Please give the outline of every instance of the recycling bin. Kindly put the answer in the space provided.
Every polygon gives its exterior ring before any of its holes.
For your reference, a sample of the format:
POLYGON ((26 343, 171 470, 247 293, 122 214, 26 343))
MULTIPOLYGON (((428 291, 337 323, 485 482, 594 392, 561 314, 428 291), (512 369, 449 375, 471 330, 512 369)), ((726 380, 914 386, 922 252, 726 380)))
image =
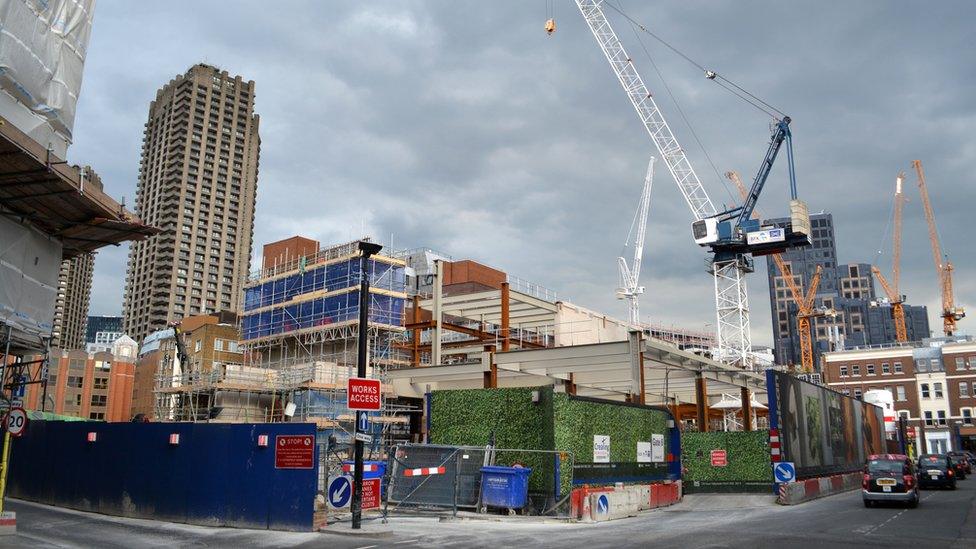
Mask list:
POLYGON ((487 506, 514 509, 521 509, 527 504, 528 478, 533 469, 522 467, 486 466, 481 468, 482 477, 481 500, 482 504, 487 506))

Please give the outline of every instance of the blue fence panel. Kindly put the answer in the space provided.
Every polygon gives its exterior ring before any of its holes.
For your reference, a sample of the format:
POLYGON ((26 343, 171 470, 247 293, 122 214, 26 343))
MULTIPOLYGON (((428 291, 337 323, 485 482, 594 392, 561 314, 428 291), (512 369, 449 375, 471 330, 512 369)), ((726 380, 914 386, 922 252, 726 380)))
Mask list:
POLYGON ((314 444, 311 469, 275 469, 275 436, 280 435, 316 435, 312 424, 233 424, 52 422, 38 420, 13 445, 8 490, 10 496, 53 505, 113 515, 205 525, 311 531, 317 480, 317 448, 314 444), (262 434, 269 435, 269 447, 257 447, 257 437, 262 434), (179 444, 170 444, 170 434, 179 434, 179 444), (88 443, 88 432, 95 432, 98 440, 88 443))

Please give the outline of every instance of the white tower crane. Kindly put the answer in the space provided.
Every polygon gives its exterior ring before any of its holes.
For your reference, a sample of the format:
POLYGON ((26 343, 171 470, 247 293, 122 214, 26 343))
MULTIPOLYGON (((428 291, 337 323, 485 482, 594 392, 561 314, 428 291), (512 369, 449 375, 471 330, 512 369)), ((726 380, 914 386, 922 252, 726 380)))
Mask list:
MULTIPOLYGON (((601 8, 602 0, 576 0, 577 5, 599 45, 609 62, 690 208, 695 221, 716 217, 717 212, 705 189, 654 100, 601 8)), ((717 317, 717 337, 721 361, 750 368, 751 333, 746 282, 743 275, 751 270, 751 260, 739 254, 734 260, 716 261, 711 265, 714 283, 717 317)))
POLYGON ((652 156, 649 161, 641 195, 631 232, 628 236, 628 245, 631 234, 636 227, 636 237, 634 241, 633 260, 629 267, 624 257, 617 257, 620 277, 620 285, 617 290, 618 299, 628 299, 629 321, 631 325, 636 326, 640 325, 639 296, 644 293, 644 287, 639 285, 639 280, 646 232, 646 228, 653 177, 653 166, 656 159, 652 156))

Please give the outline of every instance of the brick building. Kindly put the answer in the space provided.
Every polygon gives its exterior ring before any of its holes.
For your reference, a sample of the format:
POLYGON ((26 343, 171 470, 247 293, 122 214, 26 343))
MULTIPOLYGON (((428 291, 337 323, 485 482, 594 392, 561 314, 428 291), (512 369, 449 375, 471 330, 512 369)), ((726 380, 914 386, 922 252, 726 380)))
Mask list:
MULTIPOLYGON (((137 344, 130 338, 125 337, 115 342, 111 352, 89 353, 83 350, 71 350, 51 349, 47 389, 40 384, 28 384, 24 400, 24 407, 29 410, 42 410, 86 419, 118 422, 129 421, 137 344), (41 405, 46 396, 46 404, 41 405)), ((41 357, 33 357, 26 360, 34 360, 41 357)))
POLYGON ((922 343, 857 349, 825 353, 823 375, 824 383, 831 388, 859 399, 867 390, 884 389, 892 392, 896 414, 907 419, 909 425, 916 428, 919 452, 943 452, 961 447, 976 450, 976 425, 973 418, 976 414, 976 343, 969 336, 924 339, 922 343))

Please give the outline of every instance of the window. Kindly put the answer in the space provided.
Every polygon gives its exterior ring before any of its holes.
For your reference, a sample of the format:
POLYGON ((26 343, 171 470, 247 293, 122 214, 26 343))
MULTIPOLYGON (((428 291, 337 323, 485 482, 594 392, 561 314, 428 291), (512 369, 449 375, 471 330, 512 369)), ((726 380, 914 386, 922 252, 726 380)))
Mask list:
POLYGON ((80 388, 83 386, 83 378, 80 376, 68 376, 67 381, 67 387, 80 388))
POLYGON ((965 361, 963 357, 956 357, 955 360, 955 366, 956 370, 964 370, 965 368, 965 361))
POLYGON ((962 398, 966 398, 969 396, 968 385, 966 382, 961 382, 959 385, 959 396, 962 398))
POLYGON ((107 389, 108 383, 108 378, 104 377, 95 377, 93 385, 93 389, 107 389))
POLYGON ((938 382, 937 382, 933 384, 934 397, 937 398, 943 398, 943 394, 942 383, 938 382))
POLYGON ((894 365, 894 372, 897 373, 902 373, 903 371, 903 367, 901 362, 895 362, 894 365))
POLYGON ((862 390, 860 389, 854 389, 854 398, 857 399, 861 399, 862 397, 862 390))
POLYGON ((921 394, 922 398, 930 398, 930 388, 928 384, 922 384, 921 387, 921 394))
POLYGON ((197 340, 195 343, 194 348, 194 352, 200 352, 202 347, 202 340, 197 340))
POLYGON ((930 426, 934 425, 933 418, 933 413, 930 411, 925 411, 924 414, 925 421, 925 425, 930 426))
POLYGON ((976 356, 969 356, 968 359, 969 369, 972 370, 976 370, 976 356))
POLYGON ((887 363, 882 363, 881 368, 882 366, 882 373, 883 375, 891 373, 890 372, 890 365, 887 363))
POLYGON ((860 376, 860 366, 858 365, 852 365, 851 368, 851 375, 854 376, 860 376))
POLYGON ((91 412, 90 415, 90 419, 93 420, 104 420, 105 416, 104 412, 91 412))
POLYGON ((906 419, 906 420, 910 419, 910 413, 911 412, 907 411, 902 410, 904 411, 899 411, 897 412, 898 416, 906 419))
POLYGON ((972 425, 972 410, 968 408, 961 408, 961 416, 962 414, 964 424, 968 425, 972 425))
POLYGON ((928 370, 928 362, 924 359, 920 359, 916 360, 916 370, 920 372, 927 372, 928 370))
POLYGON ((943 367, 942 363, 940 359, 930 359, 930 364, 933 372, 934 371, 942 371, 943 367))
POLYGON ((848 367, 845 365, 843 365, 839 367, 839 373, 840 377, 848 377, 848 367))
POLYGON ((92 395, 91 400, 91 406, 97 406, 102 407, 106 406, 107 402, 107 395, 92 395))
POLYGON ((943 410, 939 410, 937 411, 937 415, 938 421, 936 422, 940 425, 946 425, 946 412, 943 410))
POLYGON ((896 387, 896 400, 899 401, 903 401, 907 400, 906 397, 905 387, 903 385, 899 385, 897 386, 896 387))
POLYGON ((871 376, 875 375, 875 365, 873 364, 867 364, 866 367, 867 375, 871 376))
POLYGON ((845 396, 850 396, 850 390, 848 389, 843 389, 842 392, 845 396))

